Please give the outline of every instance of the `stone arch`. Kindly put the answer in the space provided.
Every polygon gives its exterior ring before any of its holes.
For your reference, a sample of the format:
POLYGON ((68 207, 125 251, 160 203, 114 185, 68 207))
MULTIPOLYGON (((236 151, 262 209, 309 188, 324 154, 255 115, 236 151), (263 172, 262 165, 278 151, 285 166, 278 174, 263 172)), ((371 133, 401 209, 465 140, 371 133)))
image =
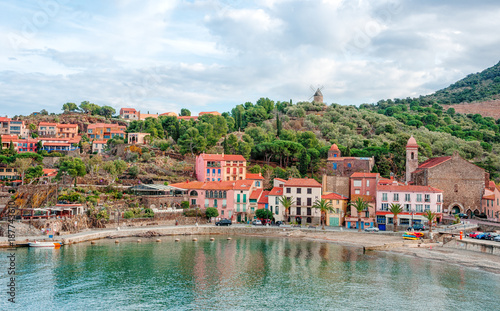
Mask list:
POLYGON ((198 196, 198 194, 196 190, 192 190, 190 193, 190 196, 198 196))
POLYGON ((156 207, 156 205, 155 204, 151 204, 150 207, 151 209, 155 209, 156 207))
POLYGON ((473 213, 471 209, 468 209, 466 212, 466 213, 468 216, 468 218, 472 218, 473 213))
POLYGON ((312 221, 311 217, 307 217, 306 222, 310 224, 312 221))
POLYGON ((480 209, 475 209, 473 212, 474 215, 477 216, 481 214, 482 213, 478 210, 480 209))
POLYGON ((457 206, 459 210, 458 212, 460 213, 464 213, 464 208, 462 204, 458 202, 454 202, 450 204, 447 209, 449 214, 451 215, 454 214, 454 207, 456 212, 456 210, 457 206))

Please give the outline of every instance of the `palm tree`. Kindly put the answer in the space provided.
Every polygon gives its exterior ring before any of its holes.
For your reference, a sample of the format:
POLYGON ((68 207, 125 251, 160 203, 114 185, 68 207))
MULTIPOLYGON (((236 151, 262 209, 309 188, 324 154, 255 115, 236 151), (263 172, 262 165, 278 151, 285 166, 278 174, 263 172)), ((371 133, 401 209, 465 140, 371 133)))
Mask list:
POLYGON ((429 233, 433 232, 432 231, 432 225, 436 217, 436 213, 431 212, 433 211, 428 210, 424 212, 423 216, 428 220, 429 226, 429 233))
POLYGON ((360 197, 359 197, 353 202, 351 201, 348 205, 355 208, 357 210, 358 218, 358 232, 361 232, 361 212, 365 211, 368 209, 369 203, 362 198, 360 197))
POLYGON ((285 222, 288 218, 288 211, 291 206, 291 205, 295 204, 295 200, 294 202, 293 197, 289 197, 283 196, 280 199, 281 204, 282 204, 285 209, 285 222))
POLYGON ((390 206, 389 210, 394 216, 393 220, 394 226, 394 232, 397 232, 397 220, 398 214, 400 214, 403 210, 401 204, 396 204, 392 203, 390 206))
POLYGON ((326 212, 331 212, 333 211, 333 207, 331 201, 329 200, 322 199, 320 200, 316 200, 315 204, 314 202, 313 208, 316 208, 320 210, 321 212, 321 218, 322 230, 325 230, 326 214, 326 212))

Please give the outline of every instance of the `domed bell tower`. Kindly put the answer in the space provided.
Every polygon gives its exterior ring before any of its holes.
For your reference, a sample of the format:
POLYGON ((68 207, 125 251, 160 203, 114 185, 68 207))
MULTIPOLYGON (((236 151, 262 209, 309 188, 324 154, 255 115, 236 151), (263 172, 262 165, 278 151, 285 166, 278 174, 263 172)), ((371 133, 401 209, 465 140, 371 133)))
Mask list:
POLYGON ((418 167, 418 145, 414 137, 412 136, 411 136, 407 143, 406 148, 406 182, 410 182, 411 180, 411 173, 415 171, 418 167))

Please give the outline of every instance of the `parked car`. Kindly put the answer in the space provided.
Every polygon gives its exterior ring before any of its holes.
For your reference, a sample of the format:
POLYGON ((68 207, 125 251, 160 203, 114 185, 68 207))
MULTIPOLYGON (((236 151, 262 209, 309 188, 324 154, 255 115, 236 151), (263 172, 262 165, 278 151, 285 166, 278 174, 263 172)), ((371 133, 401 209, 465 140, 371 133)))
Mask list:
POLYGON ((426 229, 425 225, 421 224, 413 224, 413 226, 408 227, 408 229, 406 230, 411 231, 413 229, 415 231, 422 231, 426 230, 426 229))
POLYGON ((458 216, 459 214, 459 218, 468 219, 468 215, 463 213, 459 213, 458 216))
POLYGON ((277 221, 272 225, 277 226, 285 225, 284 224, 284 222, 282 221, 277 221))
POLYGON ((468 236, 471 238, 476 238, 477 236, 478 235, 484 233, 482 232, 470 232, 468 236))
POLYGON ((482 233, 477 234, 475 238, 478 239, 485 239, 485 238, 487 234, 487 233, 484 232, 482 233))
POLYGON ((493 241, 498 242, 500 242, 500 235, 499 235, 495 237, 494 236, 493 241))
POLYGON ((370 227, 363 229, 367 232, 379 232, 379 228, 375 227, 370 227))
POLYGON ((216 226, 227 226, 232 225, 232 221, 227 219, 223 219, 215 223, 216 226))
POLYGON ((486 233, 484 238, 487 240, 493 240, 496 236, 500 235, 498 234, 493 232, 489 232, 487 233, 486 233))
POLYGON ((262 220, 257 219, 252 221, 252 225, 257 226, 261 226, 263 225, 261 221, 262 220))

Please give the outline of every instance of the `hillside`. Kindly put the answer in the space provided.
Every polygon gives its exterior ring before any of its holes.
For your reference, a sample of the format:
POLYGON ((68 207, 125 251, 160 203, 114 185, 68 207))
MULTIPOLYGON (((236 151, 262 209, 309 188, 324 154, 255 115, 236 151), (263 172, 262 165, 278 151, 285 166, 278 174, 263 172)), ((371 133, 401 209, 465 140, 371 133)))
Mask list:
POLYGON ((470 74, 466 77, 456 82, 448 87, 438 91, 433 94, 424 97, 425 99, 434 101, 442 105, 452 104, 467 103, 490 100, 499 98, 500 90, 500 62, 495 65, 482 71, 481 73, 470 74))

